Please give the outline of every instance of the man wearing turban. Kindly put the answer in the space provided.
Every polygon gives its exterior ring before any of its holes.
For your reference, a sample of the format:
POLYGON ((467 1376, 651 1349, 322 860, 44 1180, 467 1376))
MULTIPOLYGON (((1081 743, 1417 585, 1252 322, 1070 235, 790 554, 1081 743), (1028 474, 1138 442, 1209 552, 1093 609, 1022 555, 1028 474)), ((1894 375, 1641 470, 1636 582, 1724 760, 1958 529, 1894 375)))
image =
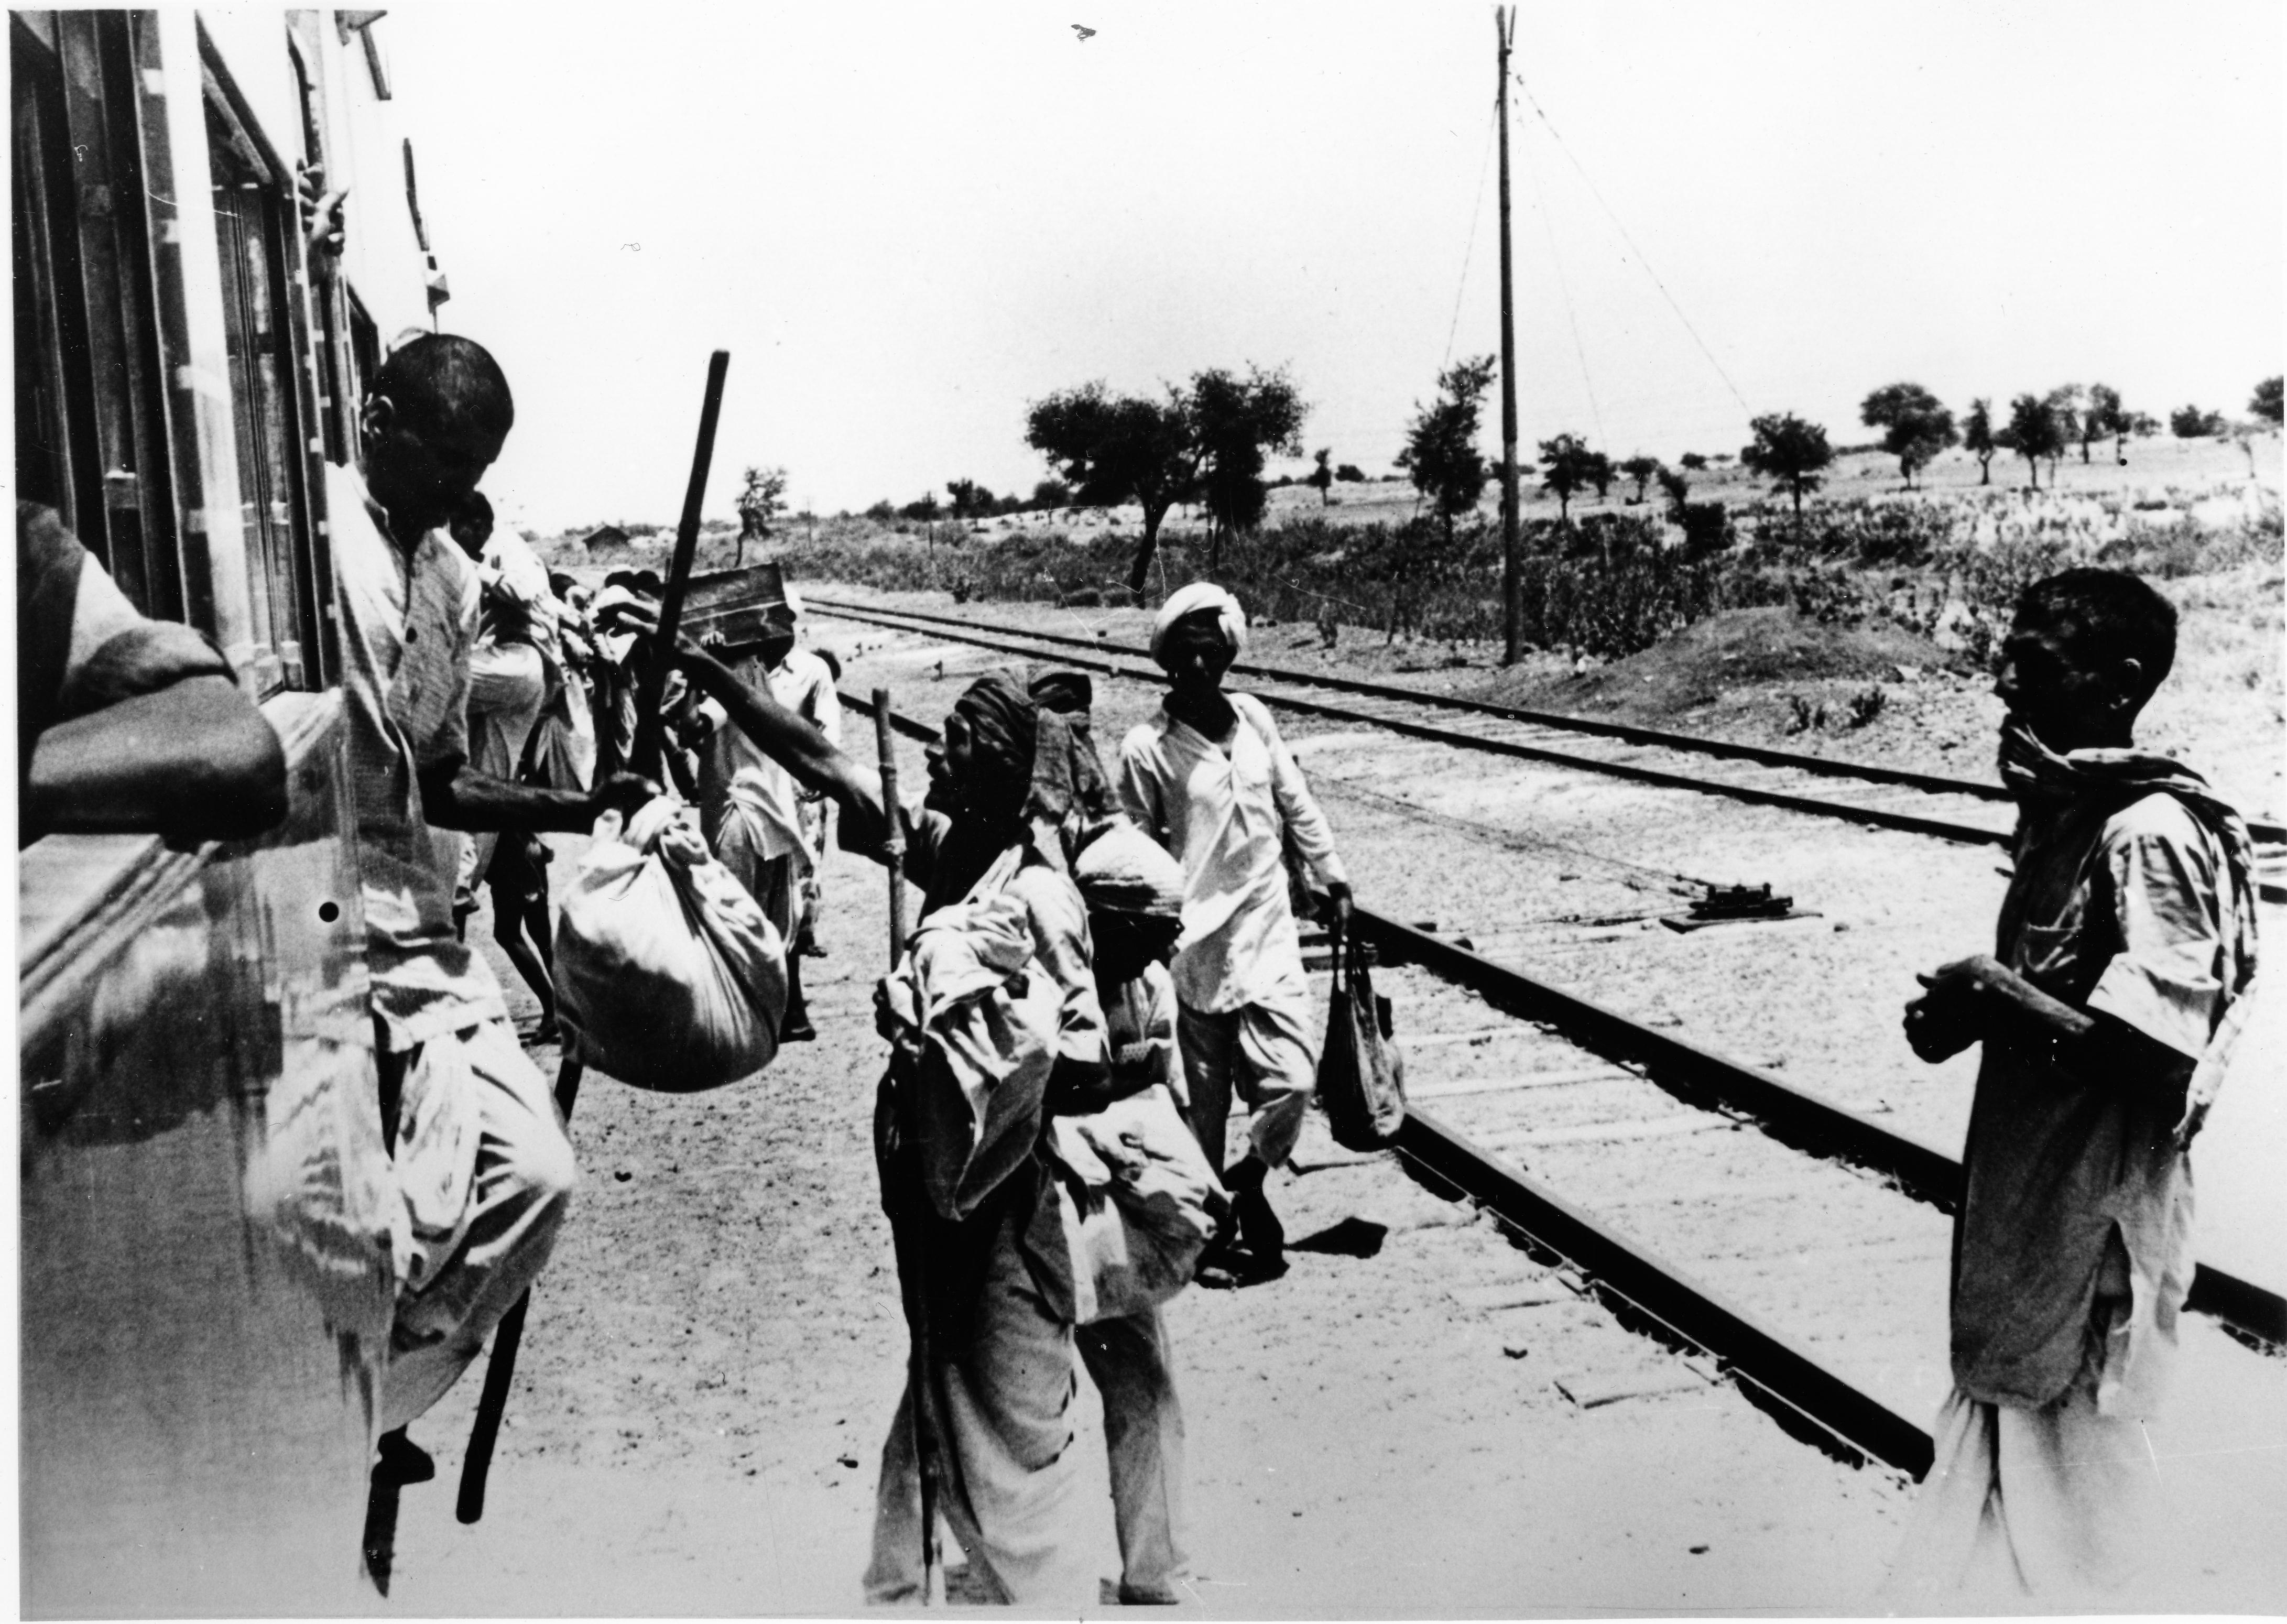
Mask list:
MULTIPOLYGON (((891 817, 905 836, 905 871, 925 891, 921 919, 969 899, 996 893, 1022 904, 1033 939, 1033 965, 1057 986, 1061 1001, 1049 1093, 1099 1094, 1108 1073, 1105 1021, 1096 989, 1086 910, 1072 879, 1067 840, 1077 833, 1072 736, 1063 717, 1043 708, 1007 671, 980 677, 957 701, 928 757, 928 789, 918 804, 888 804, 877 770, 841 749, 819 729, 683 637, 676 661, 761 753, 839 805, 843 848, 882 861, 891 817)), ((1056 1305, 1072 1296, 1025 1238, 1047 1173, 1032 1154, 957 1224, 938 1220, 930 1234, 935 1379, 953 1470, 942 1510, 967 1550, 971 1585, 1001 1602, 1056 1601, 1064 1573, 1057 1528, 1072 1481, 1074 1323, 1056 1305)), ((876 1604, 920 1600, 923 1577, 920 1472, 908 1391, 902 1399, 884 1448, 866 1596, 876 1604)), ((655 631, 655 612, 638 605, 622 615, 638 631, 655 631)))
MULTIPOLYGON (((1236 598, 1222 588, 1199 582, 1172 594, 1160 611, 1151 637, 1152 657, 1169 673, 1170 689, 1159 713, 1130 731, 1121 747, 1118 793, 1125 813, 1176 857, 1186 875, 1183 939, 1172 970, 1178 1000, 1177 1034, 1202 1147, 1231 1192, 1238 1239, 1254 1271, 1283 1269, 1283 1230, 1262 1187, 1270 1168, 1285 1164, 1297 1139, 1316 1079, 1312 1010, 1283 856, 1290 838, 1331 898, 1333 929, 1341 930, 1349 916, 1349 888, 1326 820, 1267 709, 1251 695, 1223 693, 1221 681, 1245 646, 1246 620, 1236 598), (1253 1111, 1248 1149, 1224 1171, 1224 1121, 1234 1089, 1253 1111)), ((1226 1247, 1209 1261, 1236 1262, 1226 1247)))

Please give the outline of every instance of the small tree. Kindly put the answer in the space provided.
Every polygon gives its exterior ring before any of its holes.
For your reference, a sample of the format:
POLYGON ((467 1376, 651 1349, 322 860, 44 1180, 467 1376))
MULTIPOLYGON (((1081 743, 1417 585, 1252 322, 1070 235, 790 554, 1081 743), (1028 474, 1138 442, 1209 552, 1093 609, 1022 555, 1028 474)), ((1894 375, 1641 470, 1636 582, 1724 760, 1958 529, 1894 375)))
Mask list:
POLYGON ((2283 376, 2275 376, 2261 381, 2256 385, 2247 408, 2260 421, 2269 424, 2275 431, 2283 424, 2283 376))
POLYGON ((1439 397, 1428 407, 1418 407, 1397 464, 1405 469, 1418 491, 1431 503, 1443 526, 1445 541, 1450 551, 1456 518, 1475 510, 1490 472, 1476 444, 1483 397, 1495 375, 1496 360, 1488 355, 1460 362, 1439 374, 1439 397))
POLYGON ((1705 469, 1708 464, 1708 460, 1704 455, 1694 452, 1684 452, 1679 459, 1681 467, 1687 471, 1697 471, 1705 469))
POLYGON ((947 482, 946 489, 950 499, 951 515, 955 520, 990 516, 997 510, 998 498, 988 488, 972 480, 964 479, 947 482))
POLYGON ((2175 437, 2181 439, 2196 439, 2221 433, 2224 424, 2221 415, 2188 405, 2172 411, 2169 421, 2170 427, 2175 437))
POLYGON ((1028 408, 1026 443, 1053 462, 1078 504, 1104 507, 1134 501, 1141 506, 1144 527, 1128 579, 1131 590, 1143 590, 1166 512, 1177 502, 1189 498, 1199 470, 1188 402, 1181 392, 1170 389, 1164 400, 1110 394, 1100 381, 1049 395, 1028 408))
POLYGON ((734 568, 742 566, 744 546, 751 540, 759 546, 772 532, 774 520, 785 511, 788 474, 784 468, 766 469, 750 466, 742 472, 742 489, 736 505, 741 526, 734 545, 734 568))
POLYGON ((1061 508, 1069 504, 1072 498, 1071 489, 1061 480, 1051 479, 1040 481, 1035 484, 1028 505, 1036 511, 1061 508))
POLYGON ((1212 523, 1207 572, 1211 577, 1220 571, 1223 544, 1230 536, 1254 528, 1264 512, 1266 489, 1262 475, 1267 453, 1300 455, 1299 433, 1309 409, 1285 373, 1250 367, 1245 378, 1218 368, 1195 374, 1189 393, 1189 416, 1192 429, 1199 494, 1212 523))
POLYGON ((1992 426, 1990 399, 1978 398, 1974 400, 1962 428, 1962 444, 1977 460, 1981 469, 1981 486, 1990 485, 1990 464, 2000 447, 1992 426))
POLYGON ((1311 473, 1306 477, 1304 482, 1318 490, 1321 496, 1323 507, 1330 504, 1330 491, 1334 477, 1330 462, 1332 448, 1323 448, 1313 453, 1315 465, 1311 473))
POLYGON ((2126 417, 2119 392, 2109 385, 2097 383, 2090 385, 2086 394, 2086 404, 2080 416, 2078 437, 2085 465, 2090 462, 2090 442, 2108 437, 2125 440, 2126 417))
POLYGON ((1647 487, 1653 479, 1665 471, 1663 465, 1658 459, 1640 453, 1626 459, 1618 464, 1618 471, 1621 475, 1633 481, 1635 487, 1635 500, 1640 503, 1643 499, 1647 487))
POLYGON ((1882 445, 1886 452, 1898 458, 1904 484, 1911 489, 1916 473, 1959 439, 1951 413, 1928 390, 1916 383, 1902 382, 1881 387, 1870 393, 1862 403, 1862 423, 1886 430, 1882 445))
POLYGON ((1608 456, 1600 452, 1591 452, 1587 465, 1587 479, 1595 487, 1600 500, 1608 499, 1610 486, 1618 476, 1618 470, 1608 456))
POLYGON ((1739 460, 1752 471, 1776 480, 1774 489, 1784 488, 1791 494, 1796 518, 1800 520, 1803 494, 1819 487, 1822 472, 1835 458, 1823 426, 1811 424, 1791 413, 1764 415, 1750 421, 1755 441, 1740 450, 1739 460))
POLYGON ((1542 490, 1557 496, 1560 503, 1560 521, 1569 529, 1569 500, 1594 482, 1596 463, 1602 459, 1600 454, 1590 451, 1576 436, 1561 433, 1551 440, 1539 443, 1539 457, 1542 468, 1542 490))
POLYGON ((1657 478, 1667 500, 1669 516, 1680 523, 1689 498, 1690 482, 1685 473, 1656 464, 1657 478))
POLYGON ((2028 461, 2030 485, 2038 490, 2038 466, 2045 457, 2054 463, 2066 446, 2066 432, 2057 411, 2055 393, 2046 398, 2022 392, 2013 400, 2009 424, 1996 437, 1997 442, 2028 461))
POLYGON ((932 523, 941 514, 942 509, 933 492, 928 492, 921 498, 899 508, 900 516, 908 520, 932 523))
POLYGON ((1334 478, 1338 482, 1355 483, 1366 482, 1366 476, 1356 464, 1343 463, 1336 466, 1334 478))

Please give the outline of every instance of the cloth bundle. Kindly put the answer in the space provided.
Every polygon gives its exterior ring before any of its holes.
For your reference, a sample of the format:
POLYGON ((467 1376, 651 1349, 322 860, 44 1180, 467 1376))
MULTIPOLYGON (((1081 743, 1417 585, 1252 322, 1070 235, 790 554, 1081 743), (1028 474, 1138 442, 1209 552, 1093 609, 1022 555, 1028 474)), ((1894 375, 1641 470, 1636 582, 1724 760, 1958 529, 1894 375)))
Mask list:
POLYGON ((1053 1117, 1042 1142, 1053 1178, 1027 1234, 1031 1249, 1058 1264, 1036 1272, 1036 1280, 1052 1295, 1068 1281, 1071 1301, 1051 1304, 1080 1325, 1123 1317, 1167 1302, 1192 1279, 1198 1258, 1229 1208, 1229 1200, 1165 1084, 1156 1084, 1091 1113, 1053 1117))
POLYGON ((1102 824, 1081 850, 1073 868, 1074 882, 1090 909, 1120 912, 1145 917, 1181 920, 1186 880, 1181 867, 1160 845, 1123 817, 1102 824))
POLYGON ((921 1036, 915 1099, 922 1179, 933 1208, 946 1220, 964 1219, 1030 1156, 1040 1128, 1044 1094, 1055 1058, 1061 999, 1054 981, 1032 968, 1033 941, 1023 903, 984 885, 968 901, 938 909, 920 927, 905 963, 881 984, 890 1016, 921 1036))
POLYGON ((751 896, 710 853, 680 802, 661 796, 638 811, 621 829, 617 813, 605 815, 561 909, 555 946, 555 974, 562 1019, 582 1062, 635 1087, 665 1092, 696 1092, 752 1076, 772 1059, 787 996, 786 945, 751 896))

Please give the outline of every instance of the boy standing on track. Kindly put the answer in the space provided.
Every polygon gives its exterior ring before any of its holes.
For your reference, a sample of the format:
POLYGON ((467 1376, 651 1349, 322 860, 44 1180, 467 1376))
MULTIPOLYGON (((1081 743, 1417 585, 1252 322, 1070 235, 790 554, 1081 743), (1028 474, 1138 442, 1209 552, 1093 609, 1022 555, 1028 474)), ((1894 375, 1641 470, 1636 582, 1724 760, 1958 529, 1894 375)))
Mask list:
POLYGON ((345 713, 383 1119, 404 1205, 395 1244, 400 1287, 381 1415, 384 1469, 415 1482, 434 1469, 402 1430, 449 1388, 548 1260, 577 1177, 572 1149, 549 1087, 518 1045, 497 982, 455 932, 453 908, 463 831, 587 830, 604 809, 633 810, 657 792, 643 779, 621 776, 586 794, 522 787, 481 772, 470 763, 466 716, 479 615, 478 574, 444 531, 500 451, 514 413, 505 377, 483 347, 458 336, 420 335, 390 353, 361 411, 358 467, 328 470, 345 713))
POLYGON ((1996 953, 1942 966, 1905 1010, 1905 1033, 1917 1055, 1932 1063, 1983 1043, 1956 1225, 1951 1308, 1954 1388, 1937 1420, 1936 1455, 1890 1582, 1897 1592, 1929 1594, 1973 1585, 2049 1596, 2117 1591, 2149 1550, 2157 1470, 2146 1436, 2193 1271, 2189 1147, 2251 1003, 2256 944, 2252 849, 2243 820, 2187 767, 2132 746, 2133 721, 2173 663, 2176 613, 2149 585, 2123 572, 2074 568, 2027 589, 2001 654, 1996 691, 2006 704, 2000 769, 2020 807, 2014 875, 2000 915, 1996 953))
MULTIPOLYGON (((1171 680, 1160 713, 1131 731, 1122 744, 1119 793, 1125 813, 1178 859, 1187 876, 1183 945, 1175 963, 1178 1036, 1201 1145, 1233 1196, 1233 1212, 1251 1272, 1275 1273, 1283 1268, 1284 1232, 1262 1186, 1270 1170, 1289 1159, 1315 1085, 1314 1010, 1288 892, 1282 843, 1289 835, 1332 899, 1331 930, 1342 931, 1350 915, 1350 891, 1325 819, 1266 709, 1250 695, 1223 693, 1221 681, 1245 646, 1246 619, 1237 599, 1221 587, 1198 582, 1168 597, 1155 622, 1151 650, 1171 680), (1234 1089, 1253 1110, 1248 1152, 1226 1171, 1223 1167, 1226 1119, 1234 1089)), ((1212 1248, 1208 1263, 1232 1261, 1227 1246, 1212 1248)))

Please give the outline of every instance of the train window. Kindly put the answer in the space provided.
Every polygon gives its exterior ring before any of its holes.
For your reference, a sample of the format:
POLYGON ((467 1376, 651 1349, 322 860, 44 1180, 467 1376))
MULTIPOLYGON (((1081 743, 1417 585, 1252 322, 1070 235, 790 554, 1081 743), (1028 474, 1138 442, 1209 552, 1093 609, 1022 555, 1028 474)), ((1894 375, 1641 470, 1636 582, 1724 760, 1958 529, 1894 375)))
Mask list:
POLYGON ((184 618, 185 605, 170 471, 165 377, 159 353, 148 221, 143 207, 142 145, 131 16, 123 12, 12 14, 12 215, 15 294, 18 484, 27 496, 53 505, 140 610, 162 618, 184 618))
POLYGON ((309 486, 308 435, 300 392, 294 317, 298 219, 290 178, 221 85, 210 75, 206 103, 213 205, 221 271, 224 321, 238 463, 242 531, 247 542, 257 693, 312 685, 318 674, 310 668, 322 637, 316 607, 321 602, 309 486))

